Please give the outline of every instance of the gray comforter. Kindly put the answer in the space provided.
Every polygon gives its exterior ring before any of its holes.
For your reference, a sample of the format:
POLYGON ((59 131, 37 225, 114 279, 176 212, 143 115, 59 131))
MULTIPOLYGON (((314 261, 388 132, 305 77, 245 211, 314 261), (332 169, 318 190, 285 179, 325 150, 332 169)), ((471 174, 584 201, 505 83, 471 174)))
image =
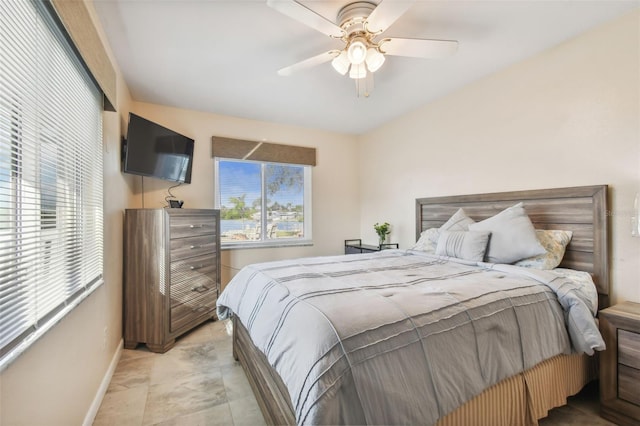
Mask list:
POLYGON ((218 314, 223 319, 237 314, 255 343, 288 386, 298 424, 430 424, 497 382, 523 371, 548 358, 573 351, 590 353, 605 347, 593 318, 593 289, 556 274, 505 265, 477 264, 399 250, 387 250, 373 254, 307 258, 250 265, 242 269, 227 286, 218 300, 218 314))

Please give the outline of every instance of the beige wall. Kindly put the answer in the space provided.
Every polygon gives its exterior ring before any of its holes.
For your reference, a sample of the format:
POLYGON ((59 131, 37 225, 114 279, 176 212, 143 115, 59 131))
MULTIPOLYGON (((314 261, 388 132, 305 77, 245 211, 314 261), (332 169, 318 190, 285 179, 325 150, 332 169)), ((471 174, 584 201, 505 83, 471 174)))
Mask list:
MULTIPOLYGON (((118 112, 103 112, 104 170, 105 183, 104 188, 104 284, 94 292, 15 361, 0 376, 0 424, 4 426, 15 425, 81 425, 93 405, 105 375, 121 344, 122 330, 122 211, 131 201, 132 194, 126 181, 130 179, 120 173, 119 151, 121 127, 127 114, 130 97, 127 88, 119 74, 118 79, 118 112)), ((92 5, 88 5, 94 19, 97 23, 92 5)))
POLYGON ((630 217, 635 192, 640 190, 640 13, 635 12, 477 82, 360 137, 361 236, 376 241, 372 225, 377 221, 389 221, 393 227, 391 239, 407 249, 415 242, 415 198, 422 197, 599 184, 609 184, 611 194, 612 270, 613 301, 626 299, 640 302, 640 238, 630 237, 630 217))
MULTIPOLYGON (((176 197, 185 201, 185 208, 214 208, 214 164, 211 154, 211 136, 218 136, 313 147, 317 148, 317 164, 312 171, 312 224, 313 246, 227 250, 222 252, 222 281, 223 287, 239 268, 251 263, 305 256, 340 254, 344 252, 344 239, 353 238, 359 231, 359 208, 357 195, 358 175, 356 137, 305 128, 237 118, 150 104, 133 102, 132 112, 195 139, 194 161, 191 184, 179 186, 171 191, 176 197)), ((144 178, 144 207, 164 207, 167 189, 175 183, 152 178, 144 178)), ((137 206, 142 206, 142 177, 136 177, 137 206)))

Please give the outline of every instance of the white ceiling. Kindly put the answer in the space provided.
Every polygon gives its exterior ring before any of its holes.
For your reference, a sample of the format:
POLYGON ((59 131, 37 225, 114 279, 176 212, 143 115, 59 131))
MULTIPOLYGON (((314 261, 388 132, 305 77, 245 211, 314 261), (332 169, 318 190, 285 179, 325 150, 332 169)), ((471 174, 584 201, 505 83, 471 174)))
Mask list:
MULTIPOLYGON (((640 6, 640 0, 507 0, 443 1, 419 0, 385 32, 385 36, 459 40, 459 50, 454 56, 440 59, 420 59, 391 56, 375 75, 375 89, 369 98, 357 98, 353 80, 335 72, 329 62, 286 78, 278 76, 276 70, 331 49, 341 48, 342 44, 268 7, 265 0, 93 0, 119 66, 135 100, 238 117, 297 125, 351 134, 361 134, 480 78, 551 47, 640 6)), ((316 1, 299 1, 334 22, 339 9, 350 1, 316 1)))

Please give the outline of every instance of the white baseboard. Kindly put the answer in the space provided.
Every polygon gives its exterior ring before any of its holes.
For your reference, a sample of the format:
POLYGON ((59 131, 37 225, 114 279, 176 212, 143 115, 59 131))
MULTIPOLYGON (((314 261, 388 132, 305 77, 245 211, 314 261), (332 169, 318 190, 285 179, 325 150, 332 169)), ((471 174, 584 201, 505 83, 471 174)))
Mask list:
POLYGON ((108 369, 105 374, 92 403, 87 413, 83 422, 83 426, 91 426, 93 423, 97 414, 103 399, 106 393, 122 353, 124 342, 122 338, 112 358, 112 359, 108 369))

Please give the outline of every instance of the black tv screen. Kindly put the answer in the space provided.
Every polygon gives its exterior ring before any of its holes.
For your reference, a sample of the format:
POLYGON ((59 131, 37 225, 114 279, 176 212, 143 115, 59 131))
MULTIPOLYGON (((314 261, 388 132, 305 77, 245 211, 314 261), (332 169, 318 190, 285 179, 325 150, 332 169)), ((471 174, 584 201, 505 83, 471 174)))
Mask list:
POLYGON ((194 140, 134 114, 130 112, 125 150, 123 172, 152 177, 178 182, 190 183, 192 168, 194 144, 194 140))

